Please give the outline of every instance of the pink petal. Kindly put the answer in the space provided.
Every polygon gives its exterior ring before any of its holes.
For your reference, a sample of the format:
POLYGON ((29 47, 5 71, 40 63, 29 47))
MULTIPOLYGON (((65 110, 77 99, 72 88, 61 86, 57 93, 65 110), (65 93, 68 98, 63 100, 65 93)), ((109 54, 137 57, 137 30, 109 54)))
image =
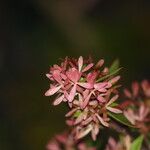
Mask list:
POLYGON ((61 86, 57 86, 59 87, 53 87, 48 90, 45 94, 45 96, 50 96, 54 94, 58 91, 60 90, 61 86))
POLYGON ((59 134, 61 135, 56 135, 56 139, 61 143, 65 144, 67 139, 67 138, 65 134, 59 134))
POLYGON ((79 92, 78 97, 79 99, 79 103, 80 105, 83 101, 83 97, 79 92))
POLYGON ((73 109, 66 114, 65 117, 69 117, 73 115, 78 109, 79 108, 75 108, 73 109))
POLYGON ((144 118, 148 115, 149 111, 149 108, 147 107, 143 104, 141 104, 139 110, 139 119, 140 121, 144 120, 144 118))
POLYGON ((59 70, 55 70, 54 72, 53 70, 52 76, 53 74, 53 78, 59 83, 62 84, 62 80, 60 76, 60 71, 59 70))
POLYGON ((83 93, 83 88, 81 86, 77 86, 77 89, 78 93, 83 93))
POLYGON ((131 98, 132 96, 131 92, 127 89, 124 89, 124 93, 126 97, 131 98))
POLYGON ((78 60, 78 65, 79 73, 81 71, 83 64, 83 57, 81 55, 78 60))
POLYGON ((74 98, 76 93, 76 89, 77 85, 75 84, 71 90, 69 96, 68 94, 67 99, 70 101, 68 102, 72 102, 74 98))
POLYGON ((107 99, 103 98, 100 94, 97 98, 100 103, 103 103, 107 101, 105 100, 107 99))
POLYGON ((62 100, 65 102, 69 101, 65 98, 62 100))
POLYGON ((89 105, 93 106, 97 106, 98 104, 97 100, 93 100, 89 102, 89 105))
POLYGON ((96 78, 98 73, 96 72, 91 72, 93 73, 89 73, 87 76, 87 82, 93 84, 94 84, 96 78))
POLYGON ((92 138, 95 142, 98 132, 99 134, 99 127, 96 123, 93 127, 93 129, 91 133, 92 137, 92 138))
MULTIPOLYGON (((87 89, 83 92, 83 95, 84 99, 88 96, 90 91, 87 89)), ((82 99, 83 99, 83 98, 82 97, 82 99)))
POLYGON ((106 67, 105 67, 102 72, 103 74, 107 74, 109 71, 110 70, 106 67))
POLYGON ((143 80, 141 84, 143 90, 145 95, 148 97, 150 97, 150 84, 148 80, 143 80))
POLYGON ((60 150, 59 144, 55 141, 53 141, 49 143, 48 144, 46 147, 47 150, 60 150))
POLYGON ((50 74, 46 74, 46 77, 50 79, 51 79, 52 75, 50 74))
POLYGON ((66 80, 67 78, 67 76, 65 74, 61 73, 60 75, 63 80, 66 80))
POLYGON ((120 79, 120 76, 117 76, 115 77, 110 80, 109 79, 109 83, 114 84, 120 79))
POLYGON ((86 72, 87 71, 91 68, 92 68, 94 64, 92 63, 90 64, 88 64, 82 71, 82 72, 86 72))
POLYGON ((112 83, 108 82, 107 83, 107 84, 105 88, 107 88, 107 89, 112 87, 112 83))
POLYGON ((132 83, 133 96, 136 97, 138 95, 139 89, 139 84, 136 82, 132 83))
POLYGON ((86 83, 78 82, 78 86, 79 85, 87 89, 89 89, 93 88, 93 85, 89 83, 86 83))
POLYGON ((90 93, 85 99, 82 104, 81 107, 81 109, 83 109, 88 105, 91 95, 90 93))
POLYGON ((97 62, 96 67, 97 68, 101 68, 99 67, 103 66, 104 62, 104 61, 105 60, 101 59, 97 62))
POLYGON ((76 125, 80 123, 84 118, 84 113, 81 113, 77 118, 74 123, 74 125, 76 125))
POLYGON ((74 125, 74 121, 72 120, 66 120, 66 124, 69 126, 73 126, 74 125))
POLYGON ((116 95, 110 99, 110 101, 105 105, 108 106, 110 105, 117 100, 119 96, 117 95, 116 95))
POLYGON ((90 117, 86 119, 86 120, 82 122, 82 125, 87 125, 88 124, 93 120, 91 116, 90 117))
POLYGON ((74 105, 79 106, 80 106, 80 104, 79 100, 74 100, 73 103, 74 105))
POLYGON ((84 137, 92 130, 92 126, 90 125, 85 129, 80 131, 77 136, 77 137, 75 138, 80 139, 84 137))
POLYGON ((53 104, 54 106, 55 104, 55 106, 59 104, 63 101, 64 97, 64 95, 61 96, 54 101, 53 104))
POLYGON ((97 90, 101 92, 105 92, 108 91, 104 88, 106 87, 108 83, 106 82, 101 82, 103 83, 98 83, 94 84, 94 88, 97 90))
POLYGON ((111 107, 107 107, 107 110, 112 111, 110 112, 116 113, 119 114, 117 113, 121 113, 123 112, 119 109, 111 107))
POLYGON ((118 144, 116 142, 112 137, 110 137, 107 145, 106 150, 115 150, 118 144))
POLYGON ((78 146, 78 150, 87 150, 87 148, 85 144, 86 143, 79 143, 78 146))
POLYGON ((61 71, 63 69, 61 67, 55 64, 56 65, 53 65, 52 69, 51 67, 52 71, 54 70, 58 70, 61 71))
POLYGON ((67 73, 66 71, 66 74, 69 79, 70 80, 75 83, 80 79, 81 73, 77 70, 74 68, 70 69, 67 73))
POLYGON ((102 124, 103 125, 107 127, 110 125, 108 123, 104 121, 104 119, 97 114, 96 115, 97 117, 102 124))
POLYGON ((124 111, 124 115, 131 123, 131 124, 135 125, 135 120, 134 116, 133 111, 124 111))
POLYGON ((68 102, 69 107, 72 108, 73 104, 72 102, 68 102))

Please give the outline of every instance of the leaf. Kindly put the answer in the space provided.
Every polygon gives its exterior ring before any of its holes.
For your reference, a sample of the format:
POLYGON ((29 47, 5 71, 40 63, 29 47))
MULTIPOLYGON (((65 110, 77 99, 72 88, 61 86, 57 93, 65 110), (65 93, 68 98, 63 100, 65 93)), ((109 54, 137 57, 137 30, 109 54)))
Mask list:
POLYGON ((122 68, 118 68, 118 69, 107 75, 97 80, 96 82, 99 82, 104 80, 110 77, 111 76, 112 76, 118 73, 122 68))
POLYGON ((127 118, 122 114, 117 114, 109 112, 108 115, 115 120, 125 125, 130 127, 135 128, 135 126, 131 124, 127 118))
POLYGON ((82 113, 81 110, 77 110, 74 114, 73 116, 76 118, 82 113))
POLYGON ((119 105, 118 103, 114 102, 108 106, 113 107, 115 107, 119 105))
POLYGON ((141 150, 143 140, 144 138, 142 134, 141 136, 140 136, 137 138, 132 142, 130 150, 141 150))
POLYGON ((109 71, 110 73, 118 69, 119 67, 120 62, 119 61, 117 58, 112 64, 109 69, 109 71))
POLYGON ((81 82, 85 82, 86 80, 86 78, 81 77, 79 81, 81 82))

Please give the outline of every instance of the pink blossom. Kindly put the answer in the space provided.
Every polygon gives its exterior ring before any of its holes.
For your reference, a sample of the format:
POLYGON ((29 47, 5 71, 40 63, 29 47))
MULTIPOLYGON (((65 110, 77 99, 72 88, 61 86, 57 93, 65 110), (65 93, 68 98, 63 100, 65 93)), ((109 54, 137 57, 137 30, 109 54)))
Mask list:
MULTIPOLYGON (((78 101, 79 103, 75 103, 76 107, 75 105, 73 109, 66 114, 66 118, 67 117, 71 119, 68 119, 68 122, 72 121, 72 124, 68 123, 70 124, 67 125, 74 126, 74 130, 75 138, 78 139, 82 138, 91 133, 92 139, 95 141, 101 127, 109 127, 109 123, 110 119, 107 115, 107 114, 109 111, 115 113, 121 113, 123 112, 119 109, 112 106, 110 105, 112 104, 117 100, 118 96, 119 95, 117 95, 113 97, 107 102, 107 101, 101 105, 101 110, 99 104, 96 100, 90 101, 90 103, 83 109, 80 108, 80 103, 82 103, 82 102, 84 98, 80 95, 79 101, 78 101)), ((87 91, 85 95, 89 95, 87 91)))
POLYGON ((124 94, 129 98, 133 98, 133 99, 137 97, 139 93, 139 86, 138 82, 133 82, 131 88, 132 86, 131 90, 132 88, 132 92, 131 92, 127 89, 124 90, 124 94))
POLYGON ((128 135, 124 135, 126 136, 122 136, 124 137, 118 141, 117 142, 114 138, 110 137, 108 141, 108 145, 107 143, 106 148, 105 150, 130 150, 131 148, 131 137, 128 135))
POLYGON ((150 130, 149 123, 150 125, 150 108, 148 104, 149 98, 150 84, 147 80, 143 80, 140 84, 136 82, 135 81, 132 85, 132 94, 129 90, 125 90, 125 96, 129 98, 128 102, 133 102, 128 105, 124 111, 124 114, 129 121, 134 125, 139 128, 139 131, 144 134, 147 134, 150 130))
POLYGON ((64 132, 64 133, 56 135, 55 137, 48 142, 47 147, 46 145, 47 150, 76 150, 74 149, 79 150, 96 150, 96 147, 92 147, 87 145, 84 141, 75 141, 73 137, 71 137, 73 136, 68 133, 70 132, 64 132))
POLYGON ((144 103, 140 103, 140 106, 135 106, 133 107, 138 107, 138 109, 136 108, 137 109, 128 108, 128 109, 124 111, 124 114, 130 122, 134 125, 139 126, 139 124, 143 124, 148 121, 150 121, 150 119, 148 119, 150 115, 150 111, 149 107, 145 106, 145 105, 144 103))
POLYGON ((150 82, 148 80, 144 80, 141 82, 141 86, 146 97, 150 97, 150 82))
POLYGON ((56 95, 56 99, 54 100, 53 105, 58 105, 62 102, 67 102, 70 110, 66 115, 67 119, 66 123, 74 129, 72 129, 75 139, 79 139, 85 136, 90 133, 93 139, 95 141, 101 127, 109 127, 109 123, 110 119, 107 114, 109 111, 115 113, 120 113, 123 111, 111 105, 117 100, 118 96, 114 96, 116 91, 116 84, 120 78, 120 76, 110 76, 108 67, 104 67, 104 69, 101 69, 104 63, 103 59, 99 60, 95 65, 93 62, 88 60, 84 60, 82 56, 77 59, 71 59, 67 58, 62 62, 60 66, 56 65, 50 68, 50 72, 46 75, 50 81, 50 86, 49 90, 44 94, 47 96, 56 95))

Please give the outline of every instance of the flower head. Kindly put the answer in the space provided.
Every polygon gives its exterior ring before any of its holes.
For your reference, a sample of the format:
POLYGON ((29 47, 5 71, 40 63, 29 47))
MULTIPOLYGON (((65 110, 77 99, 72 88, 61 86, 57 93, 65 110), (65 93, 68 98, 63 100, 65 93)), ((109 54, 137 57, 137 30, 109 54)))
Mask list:
POLYGON ((104 150, 130 150, 131 146, 131 137, 129 135, 125 135, 127 136, 124 136, 121 140, 117 141, 113 138, 111 137, 109 138, 108 143, 106 146, 106 149, 104 150))
POLYGON ((63 102, 67 102, 70 109, 66 115, 69 119, 65 122, 74 129, 72 132, 75 138, 75 139, 79 139, 85 136, 90 132, 94 141, 95 140, 100 128, 103 127, 109 127, 109 122, 110 118, 108 116, 108 112, 119 113, 123 112, 118 108, 111 105, 117 100, 118 96, 117 88, 116 84, 120 77, 121 76, 115 76, 110 74, 108 67, 102 67, 104 63, 103 59, 99 60, 95 65, 91 60, 84 60, 82 56, 77 59, 71 59, 67 58, 62 62, 60 66, 56 65, 50 68, 50 72, 46 75, 51 81, 49 90, 45 94, 46 96, 57 95, 55 100, 52 104, 57 105, 63 102))
POLYGON ((73 125, 74 127, 73 133, 75 134, 75 138, 78 139, 82 138, 88 134, 91 133, 92 139, 95 140, 96 140, 97 134, 99 133, 99 129, 105 127, 109 127, 110 117, 109 119, 108 112, 117 113, 122 113, 122 111, 118 108, 110 105, 117 100, 118 96, 119 95, 116 95, 110 99, 109 97, 104 97, 105 101, 101 103, 100 103, 96 100, 90 101, 86 107, 85 109, 81 109, 80 106, 80 104, 84 98, 80 95, 79 101, 75 101, 75 102, 72 109, 65 116, 69 118, 66 123, 72 127, 73 125))
POLYGON ((68 102, 69 106, 72 107, 72 105, 76 99, 76 96, 79 94, 83 96, 84 100, 80 104, 80 108, 84 109, 91 100, 94 99, 101 103, 101 102, 105 101, 103 97, 112 89, 113 85, 114 84, 118 81, 120 77, 118 76, 114 78, 111 76, 100 82, 98 82, 99 79, 109 74, 108 70, 106 73, 106 69, 105 67, 102 71, 100 69, 104 63, 104 61, 102 58, 95 66, 93 62, 87 60, 83 60, 83 56, 80 56, 78 60, 76 59, 71 59, 67 58, 62 62, 60 66, 58 65, 54 65, 54 66, 50 68, 50 72, 46 75, 50 80, 51 81, 49 90, 45 93, 46 96, 57 95, 57 96, 53 104, 56 105, 60 104, 62 102, 68 102))
POLYGON ((73 137, 67 132, 64 132, 64 133, 56 135, 54 138, 49 141, 46 147, 47 150, 96 150, 96 147, 89 146, 83 141, 74 141, 73 137))
POLYGON ((127 104, 131 104, 124 110, 124 114, 129 121, 138 128, 140 129, 138 130, 144 134, 147 134, 150 130, 150 108, 149 103, 148 103, 150 99, 149 100, 150 96, 149 94, 150 88, 150 84, 147 80, 143 80, 141 83, 135 82, 132 85, 132 92, 126 89, 125 92, 125 96, 129 99, 126 101, 132 102, 127 104))

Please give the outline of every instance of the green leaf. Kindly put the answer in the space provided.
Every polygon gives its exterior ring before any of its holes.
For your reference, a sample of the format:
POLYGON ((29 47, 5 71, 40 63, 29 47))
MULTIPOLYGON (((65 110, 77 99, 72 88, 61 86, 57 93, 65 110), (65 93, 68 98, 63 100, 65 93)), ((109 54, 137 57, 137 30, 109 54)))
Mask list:
POLYGON ((77 110, 74 114, 73 116, 76 118, 82 113, 81 110, 77 110))
POLYGON ((80 77, 82 78, 78 81, 82 82, 85 82, 86 80, 86 78, 80 77))
POLYGON ((117 114, 109 112, 108 115, 115 120, 125 125, 130 127, 134 128, 136 127, 132 125, 126 117, 122 114, 117 114))
POLYGON ((142 134, 141 136, 140 136, 137 138, 132 142, 130 150, 141 150, 143 140, 144 138, 142 134))
POLYGON ((111 107, 115 107, 119 105, 119 104, 115 102, 109 105, 111 107))
POLYGON ((97 80, 96 82, 99 82, 104 80, 118 73, 122 68, 118 68, 118 69, 107 75, 97 80))
POLYGON ((109 69, 110 74, 111 73, 118 69, 119 68, 119 64, 120 64, 118 59, 116 59, 112 64, 109 69))

